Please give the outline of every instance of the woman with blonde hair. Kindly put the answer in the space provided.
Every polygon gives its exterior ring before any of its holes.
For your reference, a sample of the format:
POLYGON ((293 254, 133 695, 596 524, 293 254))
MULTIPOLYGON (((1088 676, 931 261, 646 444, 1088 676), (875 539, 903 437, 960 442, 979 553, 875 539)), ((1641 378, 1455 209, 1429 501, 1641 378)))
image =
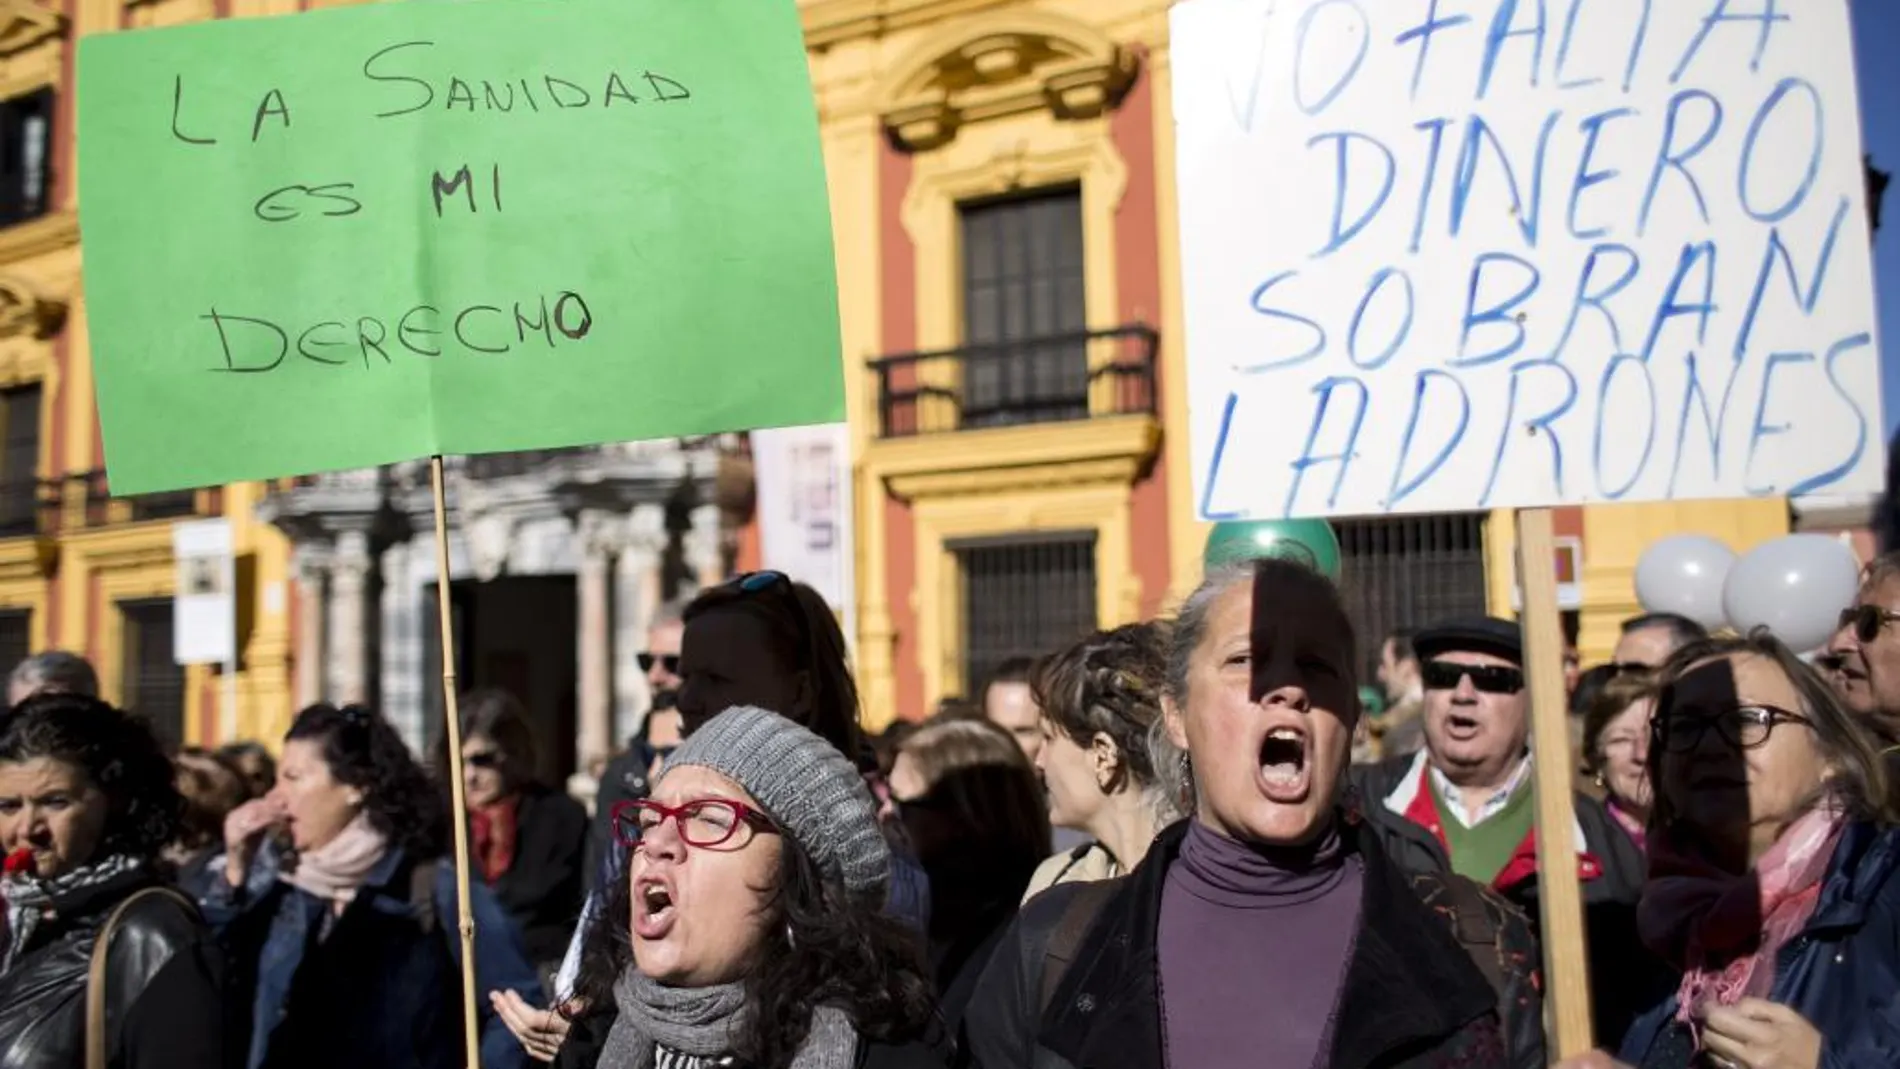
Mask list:
POLYGON ((1149 622, 1098 632, 1054 654, 1039 665, 1034 685, 1043 716, 1044 743, 1036 760, 1047 788, 1050 823, 1088 834, 1090 842, 1047 860, 1030 881, 1027 898, 1059 882, 1113 878, 1140 863, 1160 829, 1183 816, 1163 767, 1181 758, 1159 732, 1170 633, 1167 623, 1149 622))

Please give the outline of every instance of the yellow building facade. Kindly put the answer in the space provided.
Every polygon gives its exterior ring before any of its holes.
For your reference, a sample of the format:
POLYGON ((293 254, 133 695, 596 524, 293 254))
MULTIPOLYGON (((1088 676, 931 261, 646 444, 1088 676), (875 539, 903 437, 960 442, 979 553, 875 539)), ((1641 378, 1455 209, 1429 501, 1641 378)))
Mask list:
POLYGON ((53 4, 3 0, 0 9, 0 263, 0 508, 0 658, 52 648, 81 652, 96 666, 105 698, 147 713, 176 742, 211 744, 237 737, 279 738, 290 717, 291 634, 286 541, 254 515, 263 487, 242 485, 125 499, 110 497, 95 399, 81 263, 75 117, 75 54, 80 36, 219 16, 295 11, 294 5, 215 0, 72 0, 53 4), (233 689, 215 666, 181 667, 172 662, 173 523, 211 516, 229 517, 237 557, 239 661, 233 689))
MULTIPOLYGON (((857 507, 858 668, 869 717, 927 716, 946 698, 978 695, 1005 648, 1034 655, 1076 627, 1113 626, 1161 613, 1197 581, 1208 527, 1196 521, 1188 456, 1167 0, 800 0, 828 170, 839 276, 857 507), (1065 608, 1048 619, 1023 621, 1039 598, 1065 608)), ((1387 586, 1359 594, 1361 626, 1452 608, 1512 615, 1517 592, 1512 513, 1485 516, 1341 522, 1348 585, 1387 586), (1422 570, 1456 588, 1434 601, 1408 597, 1422 570)), ((1584 662, 1607 659, 1623 619, 1638 612, 1632 580, 1637 557, 1657 537, 1686 530, 1710 534, 1741 550, 1790 530, 1785 501, 1756 501, 1559 509, 1567 593, 1584 662)))

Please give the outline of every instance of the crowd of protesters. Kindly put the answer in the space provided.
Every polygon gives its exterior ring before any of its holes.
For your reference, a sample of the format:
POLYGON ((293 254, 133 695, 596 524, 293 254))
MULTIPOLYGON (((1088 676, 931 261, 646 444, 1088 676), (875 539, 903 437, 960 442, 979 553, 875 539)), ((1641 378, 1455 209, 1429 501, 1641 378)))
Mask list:
POLYGON ((71 653, 36 654, 14 670, 0 727, 0 1067, 518 1067, 539 1062, 606 1069, 1160 1069, 1164 1066, 1523 1067, 1547 1064, 1537 865, 1540 851, 1565 850, 1581 883, 1596 1053, 1576 1064, 1654 1069, 1832 1069, 1900 1063, 1900 557, 1875 561, 1827 648, 1805 659, 1767 635, 1711 635, 1675 616, 1629 620, 1608 664, 1569 670, 1576 826, 1557 844, 1537 837, 1524 643, 1516 623, 1488 618, 1429 621, 1370 642, 1355 632, 1335 583, 1298 561, 1266 559, 1213 569, 1170 617, 1099 632, 1004 664, 975 699, 869 737, 838 624, 818 593, 777 572, 747 574, 658 613, 640 659, 655 699, 638 733, 578 798, 543 782, 530 711, 499 690, 461 700, 479 1051, 468 1052, 445 750, 422 762, 373 708, 312 705, 275 745, 167 751, 144 720, 101 701, 92 668, 71 653))

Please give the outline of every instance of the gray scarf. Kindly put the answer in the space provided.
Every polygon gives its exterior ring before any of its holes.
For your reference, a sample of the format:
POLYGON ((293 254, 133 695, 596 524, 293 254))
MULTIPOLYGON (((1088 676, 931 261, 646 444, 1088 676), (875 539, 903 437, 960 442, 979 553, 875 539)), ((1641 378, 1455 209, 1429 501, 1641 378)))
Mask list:
MULTIPOLYGON (((692 989, 667 987, 652 981, 629 964, 615 985, 615 998, 619 1012, 597 1064, 600 1069, 653 1069, 656 1044, 695 1058, 716 1059, 733 1054, 733 1044, 747 1022, 749 1012, 739 983, 692 989)), ((810 1033, 794 1059, 791 1069, 853 1069, 859 1040, 846 1012, 835 1007, 821 1006, 814 1010, 810 1033)))

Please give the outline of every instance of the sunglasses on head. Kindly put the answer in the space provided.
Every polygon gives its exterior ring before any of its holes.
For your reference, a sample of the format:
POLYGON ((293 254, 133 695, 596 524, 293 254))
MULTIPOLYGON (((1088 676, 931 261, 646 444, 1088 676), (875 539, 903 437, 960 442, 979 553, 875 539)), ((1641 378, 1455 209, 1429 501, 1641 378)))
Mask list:
POLYGON ((1524 675, 1520 669, 1506 666, 1478 666, 1431 660, 1422 666, 1422 680, 1425 688, 1435 690, 1455 690, 1463 679, 1469 678, 1474 688, 1480 692, 1494 694, 1516 694, 1524 688, 1524 675))
POLYGON ((1900 621, 1900 612, 1894 612, 1873 604, 1862 604, 1842 611, 1840 615, 1837 630, 1853 627, 1856 638, 1863 643, 1870 643, 1878 638, 1887 623, 1900 621))
POLYGON ((648 652, 642 652, 637 655, 637 662, 642 672, 650 672, 657 663, 668 674, 677 676, 679 674, 680 656, 676 654, 669 654, 661 655, 648 652))

